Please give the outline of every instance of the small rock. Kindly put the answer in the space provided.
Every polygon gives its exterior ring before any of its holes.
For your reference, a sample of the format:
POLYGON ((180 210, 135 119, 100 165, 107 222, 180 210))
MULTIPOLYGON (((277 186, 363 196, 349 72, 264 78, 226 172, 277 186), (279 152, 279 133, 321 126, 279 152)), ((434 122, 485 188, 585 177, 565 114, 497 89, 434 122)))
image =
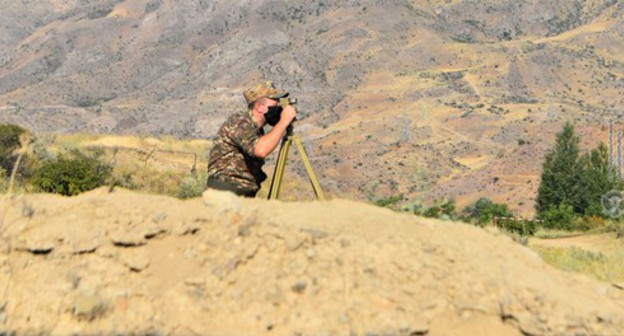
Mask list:
POLYGON ((26 242, 15 248, 18 250, 21 250, 30 252, 34 254, 40 255, 49 254, 55 248, 55 244, 53 242, 45 240, 30 240, 26 242))
POLYGON ((313 259, 316 255, 316 253, 314 249, 312 248, 310 248, 305 251, 305 253, 306 257, 310 259, 313 259))
POLYGON ((240 257, 239 256, 235 256, 231 258, 230 258, 228 262, 226 263, 225 268, 228 274, 234 271, 238 266, 242 264, 242 261, 240 257))
POLYGON ((202 243, 197 246, 197 251, 202 254, 205 254, 210 251, 210 248, 208 244, 202 243))
POLYGON ((152 218, 152 222, 157 224, 163 221, 167 218, 167 214, 163 212, 157 214, 152 218))
POLYGON ((154 224, 146 224, 144 228, 144 238, 148 239, 152 239, 167 233, 167 230, 154 224))
POLYGON ((109 235, 114 245, 122 247, 133 247, 140 246, 146 244, 146 241, 143 233, 136 230, 118 230, 109 234, 109 235))
POLYGON ((100 242, 97 240, 89 240, 85 241, 81 241, 72 243, 71 244, 72 253, 76 254, 80 254, 91 253, 95 252, 100 245, 100 242))
POLYGON ((326 232, 318 229, 303 229, 302 231, 310 235, 314 240, 319 240, 327 237, 330 235, 326 232))
POLYGON ((292 290, 297 293, 300 294, 304 292, 307 286, 307 283, 304 281, 297 281, 291 288, 292 290))
POLYGON ((252 227, 256 225, 256 220, 255 216, 251 217, 251 216, 244 219, 242 225, 241 223, 238 229, 238 235, 242 237, 246 237, 249 236, 252 227))
POLYGON ((22 209, 22 216, 30 219, 34 216, 35 212, 34 208, 30 204, 26 203, 24 203, 22 209))
POLYGON ((198 221, 192 222, 182 221, 177 223, 176 222, 173 226, 172 231, 173 234, 181 236, 185 236, 190 234, 193 235, 200 231, 201 225, 202 224, 198 221))
POLYGON ((201 277, 196 277, 192 278, 189 278, 185 280, 185 284, 189 286, 196 287, 204 287, 206 283, 206 279, 201 277))
POLYGON ((82 278, 80 276, 73 273, 68 273, 66 277, 66 278, 71 284, 72 289, 77 289, 80 284, 80 283, 82 280, 82 278))
POLYGON ((289 250, 293 251, 298 249, 303 243, 303 239, 300 237, 296 235, 289 235, 289 236, 285 238, 285 242, 289 250))
POLYGON ((121 261, 133 272, 140 272, 146 269, 150 264, 150 260, 148 254, 141 250, 135 250, 133 251, 127 251, 121 254, 120 257, 121 261))
POLYGON ((429 333, 429 327, 427 321, 421 320, 423 321, 417 321, 413 323, 409 326, 409 335, 417 336, 418 335, 425 335, 429 333))
POLYGON ((72 306, 71 310, 73 315, 80 320, 84 320, 91 321, 103 316, 108 308, 108 305, 106 301, 97 295, 91 295, 82 293, 77 295, 72 306))

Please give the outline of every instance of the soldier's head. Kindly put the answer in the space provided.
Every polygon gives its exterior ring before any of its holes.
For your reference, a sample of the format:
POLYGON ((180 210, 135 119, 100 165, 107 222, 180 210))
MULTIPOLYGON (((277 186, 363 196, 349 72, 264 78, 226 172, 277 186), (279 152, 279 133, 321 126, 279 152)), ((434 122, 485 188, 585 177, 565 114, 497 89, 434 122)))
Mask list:
POLYGON ((244 91, 243 94, 247 102, 249 109, 253 109, 255 104, 263 98, 268 98, 271 100, 278 100, 282 98, 288 97, 289 93, 283 90, 278 90, 272 82, 265 82, 258 85, 252 87, 244 91))
MULTIPOLYGON (((289 93, 285 91, 276 89, 272 82, 266 82, 255 86, 243 92, 243 94, 247 102, 249 110, 250 110, 253 117, 257 124, 261 126, 265 125, 267 121, 264 116, 273 107, 278 106, 281 98, 288 97, 289 93)), ((279 120, 279 112, 276 119, 279 120)))

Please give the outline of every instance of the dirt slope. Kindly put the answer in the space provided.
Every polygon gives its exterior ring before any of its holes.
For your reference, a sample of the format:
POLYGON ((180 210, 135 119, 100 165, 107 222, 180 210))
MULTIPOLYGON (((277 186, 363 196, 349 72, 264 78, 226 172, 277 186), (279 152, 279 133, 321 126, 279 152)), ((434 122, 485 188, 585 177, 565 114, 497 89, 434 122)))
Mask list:
POLYGON ((591 334, 614 335, 624 333, 624 293, 611 285, 553 269, 532 252, 505 237, 467 225, 423 219, 349 201, 287 203, 240 199, 226 193, 207 191, 202 199, 185 201, 118 190, 112 193, 102 189, 74 198, 40 195, 21 196, 1 202, 0 253, 0 333, 67 335, 71 334, 244 335, 494 335, 591 334))

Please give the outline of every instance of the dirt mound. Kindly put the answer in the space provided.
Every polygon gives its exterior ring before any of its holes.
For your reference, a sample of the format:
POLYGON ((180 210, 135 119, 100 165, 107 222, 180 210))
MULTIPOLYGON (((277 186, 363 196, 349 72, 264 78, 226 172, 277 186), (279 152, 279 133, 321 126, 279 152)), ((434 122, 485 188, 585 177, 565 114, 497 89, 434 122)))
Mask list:
POLYGON ((73 198, 33 194, 3 201, 0 234, 0 333, 65 335, 69 334, 334 335, 419 335, 486 334, 501 335, 544 334, 624 334, 624 293, 614 286, 556 270, 545 264, 536 254, 505 237, 469 225, 426 220, 344 200, 309 203, 287 203, 241 199, 227 193, 207 191, 202 199, 185 201, 118 190, 112 193, 102 189, 73 198))

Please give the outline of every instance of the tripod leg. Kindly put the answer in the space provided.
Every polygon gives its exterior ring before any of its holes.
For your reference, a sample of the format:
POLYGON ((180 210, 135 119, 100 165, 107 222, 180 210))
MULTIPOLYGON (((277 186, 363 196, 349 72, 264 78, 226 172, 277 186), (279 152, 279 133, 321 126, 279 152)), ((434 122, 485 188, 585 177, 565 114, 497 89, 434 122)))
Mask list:
POLYGON ((316 195, 318 200, 326 200, 320 186, 307 155, 305 150, 300 140, 297 136, 292 136, 305 167, 313 189, 316 195))
POLYGON ((291 137, 283 139, 279 152, 278 157, 269 192, 268 199, 277 199, 279 195, 280 190, 284 174, 289 149, 292 141, 291 137))

